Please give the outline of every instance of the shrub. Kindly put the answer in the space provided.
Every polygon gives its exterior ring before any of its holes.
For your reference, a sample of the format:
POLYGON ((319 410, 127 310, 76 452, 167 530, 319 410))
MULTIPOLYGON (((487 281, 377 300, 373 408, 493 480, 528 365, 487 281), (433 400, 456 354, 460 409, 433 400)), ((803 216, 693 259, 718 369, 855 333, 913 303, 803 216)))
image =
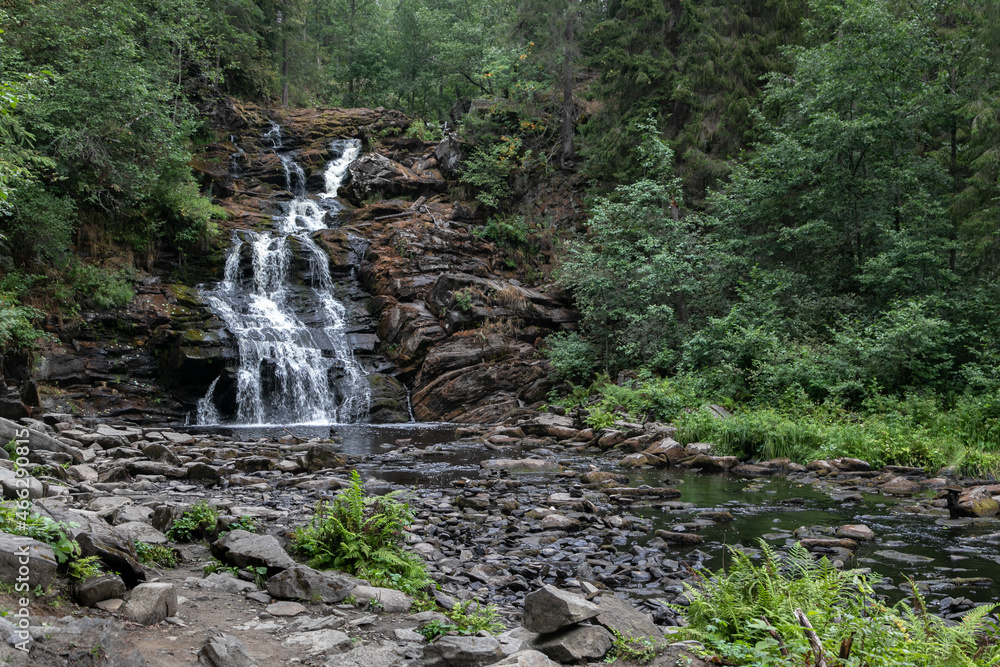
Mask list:
POLYGON ((85 581, 90 578, 99 575, 101 571, 100 560, 98 556, 90 556, 77 559, 68 563, 67 569, 67 573, 70 578, 77 581, 85 581))
POLYGON ((500 141, 491 145, 481 145, 476 147, 463 165, 460 181, 475 186, 478 190, 476 197, 480 202, 494 209, 499 208, 503 199, 511 194, 509 178, 522 167, 522 159, 519 155, 521 147, 521 140, 518 136, 500 136, 500 141))
POLYGON ((170 568, 175 568, 178 564, 177 554, 172 548, 162 545, 153 545, 140 541, 135 541, 135 546, 139 561, 145 565, 160 566, 170 568))
POLYGON ((0 533, 30 537, 46 544, 51 547, 59 564, 67 564, 80 556, 80 548, 76 541, 69 539, 67 526, 35 512, 33 507, 26 511, 20 511, 14 503, 0 505, 0 533))
POLYGON ((704 643, 706 655, 730 665, 759 665, 818 664, 819 658, 805 633, 802 618, 808 619, 823 654, 840 657, 835 664, 845 667, 886 667, 905 664, 917 667, 936 667, 940 665, 993 666, 1000 657, 1000 648, 994 635, 985 634, 986 616, 996 605, 977 607, 954 626, 928 612, 915 585, 910 599, 888 608, 876 596, 866 573, 836 570, 824 557, 818 562, 798 543, 783 560, 761 539, 762 560, 756 565, 749 555, 731 547, 732 563, 728 572, 718 572, 687 588, 692 602, 685 612, 689 624, 683 633, 704 643))
POLYGON ((201 500, 183 513, 181 517, 174 520, 166 534, 171 540, 180 541, 188 541, 200 537, 207 537, 215 531, 218 522, 219 514, 218 509, 209 506, 206 500, 201 500))
POLYGON ((596 366, 595 354, 589 342, 577 332, 558 332, 546 338, 546 354, 559 376, 571 382, 582 382, 591 377, 596 366))
POLYGON ((353 470, 351 486, 331 501, 318 503, 314 516, 310 522, 294 531, 293 548, 308 558, 311 566, 320 569, 334 568, 360 576, 378 585, 386 585, 407 592, 416 592, 430 583, 423 564, 418 557, 403 550, 404 530, 413 517, 410 506, 395 492, 382 496, 367 496, 362 486, 360 475, 353 470))

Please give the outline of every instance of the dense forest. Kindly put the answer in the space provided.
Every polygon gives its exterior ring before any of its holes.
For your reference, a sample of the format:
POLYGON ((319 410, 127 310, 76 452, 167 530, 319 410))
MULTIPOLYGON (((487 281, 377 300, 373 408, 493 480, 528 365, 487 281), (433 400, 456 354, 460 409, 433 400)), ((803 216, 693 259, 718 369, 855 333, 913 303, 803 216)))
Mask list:
POLYGON ((5 0, 0 6, 0 234, 0 344, 38 345, 41 311, 73 316, 83 308, 121 308, 160 246, 197 254, 214 241, 221 212, 200 190, 188 164, 198 147, 215 139, 210 113, 224 96, 279 105, 397 108, 416 119, 410 131, 428 138, 455 131, 469 151, 460 176, 479 202, 491 232, 529 247, 534 233, 555 235, 556 278, 584 314, 579 331, 549 338, 546 351, 563 381, 552 401, 587 407, 591 425, 605 425, 618 417, 669 420, 749 454, 853 453, 883 462, 996 469, 1000 450, 1000 4, 973 0, 365 0, 99 0, 5 0), (538 219, 521 201, 525 183, 566 177, 589 194, 585 225, 538 219), (687 409, 709 399, 736 409, 737 419, 711 422, 687 409))

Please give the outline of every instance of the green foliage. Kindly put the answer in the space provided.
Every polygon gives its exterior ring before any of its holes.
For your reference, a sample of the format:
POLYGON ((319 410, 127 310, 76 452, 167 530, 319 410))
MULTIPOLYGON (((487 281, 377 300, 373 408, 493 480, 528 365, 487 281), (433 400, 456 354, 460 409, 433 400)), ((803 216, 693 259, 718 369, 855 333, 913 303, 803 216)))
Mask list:
POLYGON ((457 307, 464 312, 468 312, 472 310, 473 298, 473 294, 467 289, 461 289, 453 292, 452 296, 457 307))
POLYGON ((101 573, 100 560, 98 556, 87 556, 89 557, 78 558, 71 561, 67 564, 67 573, 70 579, 82 582, 101 573))
POLYGON ((367 496, 362 486, 360 475, 352 470, 352 485, 331 501, 318 503, 311 522, 294 530, 293 548, 308 558, 311 566, 322 569, 333 568, 358 575, 377 585, 386 585, 410 593, 421 590, 429 583, 424 566, 419 557, 403 550, 404 531, 413 517, 409 505, 395 492, 382 496, 367 496))
POLYGON ((440 124, 433 122, 428 122, 420 119, 416 119, 411 123, 406 132, 405 136, 418 139, 425 142, 442 140, 443 136, 442 130, 440 124))
POLYGON ((256 533, 258 528, 258 523, 255 518, 247 516, 241 516, 228 523, 227 531, 242 530, 253 533, 256 533))
POLYGON ((166 534, 171 540, 180 541, 187 541, 211 535, 217 527, 219 516, 219 510, 209 505, 207 501, 203 500, 193 505, 178 518, 173 521, 166 534))
POLYGON ((603 661, 607 663, 613 663, 619 660, 626 660, 641 664, 645 664, 652 661, 656 657, 658 649, 664 643, 662 639, 658 640, 654 637, 635 637, 629 632, 623 634, 612 628, 615 637, 612 647, 603 661))
POLYGON ((15 503, 2 503, 0 507, 0 532, 30 537, 46 544, 51 547, 59 564, 67 564, 79 558, 80 554, 80 548, 76 541, 68 538, 68 527, 36 512, 33 506, 24 511, 20 511, 15 503))
POLYGON ((734 665, 786 665, 791 662, 804 664, 812 650, 795 615, 796 609, 805 612, 828 656, 841 656, 838 665, 875 667, 905 664, 917 666, 957 665, 990 666, 1000 655, 1000 645, 990 636, 986 616, 995 605, 977 607, 954 626, 928 612, 915 585, 912 598, 887 608, 875 595, 867 574, 836 569, 824 558, 818 562, 797 543, 783 559, 761 539, 762 562, 754 563, 750 556, 731 547, 732 562, 728 572, 718 572, 687 588, 692 602, 685 612, 689 624, 683 634, 704 643, 704 653, 734 665))
POLYGON ((137 540, 135 543, 136 551, 140 562, 146 565, 159 566, 169 568, 175 568, 178 564, 178 559, 177 554, 174 549, 164 545, 153 545, 137 540))
POLYGON ((888 464, 921 466, 933 471, 945 465, 956 465, 969 474, 992 473, 1000 469, 1000 423, 997 393, 990 395, 965 395, 948 402, 931 394, 913 394, 901 399, 874 394, 856 411, 850 411, 831 403, 816 406, 804 398, 783 407, 743 407, 736 410, 731 418, 722 421, 705 410, 694 411, 677 420, 679 441, 684 444, 701 441, 717 443, 721 450, 741 457, 761 460, 785 456, 801 462, 844 456, 860 458, 880 467, 888 464))
POLYGON ((129 304, 134 297, 133 285, 136 281, 136 272, 130 267, 124 267, 114 271, 93 265, 76 263, 68 270, 68 279, 77 293, 77 302, 83 302, 102 309, 123 308, 129 304))
POLYGON ((430 642, 443 635, 474 635, 484 631, 490 634, 496 634, 504 631, 505 627, 502 622, 495 605, 482 605, 473 599, 458 603, 453 609, 444 612, 451 622, 435 619, 417 630, 421 634, 430 642), (474 604, 476 609, 471 609, 474 604))
POLYGON ((649 366, 659 370, 671 369, 676 360, 671 348, 677 346, 690 326, 690 310, 701 296, 703 259, 698 240, 690 223, 676 215, 681 184, 672 175, 673 153, 661 139, 654 124, 647 122, 636 126, 644 134, 641 148, 644 177, 635 183, 619 186, 611 197, 598 197, 591 208, 588 240, 571 244, 560 275, 561 282, 573 291, 583 316, 583 326, 586 333, 608 343, 607 361, 612 367, 649 366))
POLYGON ((215 573, 228 573, 235 577, 239 575, 239 568, 228 566, 215 558, 211 562, 203 567, 203 576, 215 573))
POLYGON ((577 332, 560 332, 549 336, 546 340, 545 354, 560 377, 571 382, 583 382, 590 378, 596 366, 596 356, 590 343, 577 332))
POLYGON ((498 613, 496 606, 491 604, 483 605, 478 600, 467 600, 458 603, 450 610, 444 613, 458 626, 460 634, 476 634, 483 631, 493 634, 501 633, 506 629, 498 613))
POLYGON ((520 153, 522 141, 519 137, 504 135, 495 143, 487 145, 477 145, 462 166, 461 181, 477 188, 476 198, 485 205, 495 209, 500 208, 504 200, 512 193, 509 182, 512 175, 523 167, 525 158, 520 153))
POLYGON ((475 236, 492 240, 504 246, 515 248, 527 244, 529 230, 522 215, 495 215, 490 218, 485 226, 472 230, 475 236))
POLYGON ((37 309, 19 304, 17 298, 8 293, 0 292, 0 347, 12 346, 27 348, 34 347, 39 339, 44 337, 45 333, 36 327, 35 323, 43 314, 37 309))

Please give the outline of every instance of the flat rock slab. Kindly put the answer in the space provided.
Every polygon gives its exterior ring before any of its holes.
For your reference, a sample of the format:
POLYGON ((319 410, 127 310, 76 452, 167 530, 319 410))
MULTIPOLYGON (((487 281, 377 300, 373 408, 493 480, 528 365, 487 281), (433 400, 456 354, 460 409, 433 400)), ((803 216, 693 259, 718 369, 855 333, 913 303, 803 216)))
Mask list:
POLYGON ((259 535, 243 530, 236 530, 230 532, 212 544, 211 549, 213 556, 224 562, 241 568, 265 566, 273 570, 284 570, 296 565, 295 561, 287 554, 277 539, 271 535, 259 535))
POLYGON ((292 617, 307 612, 307 608, 300 603, 287 601, 282 601, 268 605, 264 610, 273 616, 282 617, 292 617))
POLYGON ((460 636, 444 636, 424 648, 424 664, 428 667, 480 667, 493 664, 504 657, 498 640, 492 637, 460 636))
POLYGON ((353 643, 348 635, 338 630, 326 629, 321 630, 297 633, 291 635, 283 642, 289 646, 304 646, 307 653, 314 655, 332 652, 340 653, 349 650, 353 647, 353 643))
POLYGON ((600 613, 598 606, 577 595, 546 584, 540 589, 525 596, 522 624, 529 631, 541 633, 550 633, 570 625, 594 618, 600 613))
POLYGON ((369 644, 362 646, 343 654, 332 656, 324 663, 324 667, 402 667, 406 665, 420 664, 407 658, 407 650, 391 641, 384 641, 377 644, 369 644))
POLYGON ((493 459, 482 462, 482 467, 488 470, 502 470, 510 472, 560 472, 564 469, 558 462, 542 459, 493 459))
POLYGON ((361 603, 367 603, 371 605, 377 605, 381 607, 380 611, 388 613, 403 613, 409 611, 414 600, 400 591, 392 589, 367 586, 357 586, 350 593, 361 603))
POLYGON ((838 527, 836 533, 837 537, 842 538, 850 539, 861 542, 867 542, 874 541, 876 536, 873 530, 867 526, 862 524, 852 524, 838 527))
POLYGON ((874 554, 885 559, 908 564, 919 564, 931 562, 935 559, 929 557, 913 554, 909 554, 893 550, 881 550, 874 554))
POLYGON ((142 542, 151 545, 166 545, 169 541, 165 534, 161 532, 146 522, 132 521, 118 524, 115 530, 120 534, 136 542, 142 542))
POLYGON ((267 580, 266 587, 268 592, 277 599, 300 600, 312 602, 317 601, 333 604, 343 601, 356 586, 356 580, 333 572, 324 572, 302 565, 295 565, 275 575, 267 580))

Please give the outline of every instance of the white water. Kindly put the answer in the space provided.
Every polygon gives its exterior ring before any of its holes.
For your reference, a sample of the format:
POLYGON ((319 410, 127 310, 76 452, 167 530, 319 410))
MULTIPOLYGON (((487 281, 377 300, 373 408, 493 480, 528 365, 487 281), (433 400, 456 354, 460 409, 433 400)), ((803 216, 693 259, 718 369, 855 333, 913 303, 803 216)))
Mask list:
MULTIPOLYGON (((307 194, 305 173, 292 154, 283 151, 280 127, 274 123, 264 137, 279 155, 285 172, 287 190, 294 194, 270 232, 236 231, 226 260, 223 280, 204 296, 236 340, 239 364, 236 370, 237 414, 233 423, 241 425, 351 423, 366 417, 370 401, 370 390, 365 371, 353 356, 346 334, 346 309, 335 296, 327 255, 311 237, 311 233, 327 228, 327 214, 342 209, 335 195, 349 167, 361 150, 358 140, 332 141, 331 150, 337 156, 324 171, 325 191, 319 195, 322 205, 307 194), (292 265, 308 267, 304 284, 295 285, 291 271, 292 265)), ((218 424, 222 419, 214 401, 218 378, 198 404, 198 424, 218 424)))

